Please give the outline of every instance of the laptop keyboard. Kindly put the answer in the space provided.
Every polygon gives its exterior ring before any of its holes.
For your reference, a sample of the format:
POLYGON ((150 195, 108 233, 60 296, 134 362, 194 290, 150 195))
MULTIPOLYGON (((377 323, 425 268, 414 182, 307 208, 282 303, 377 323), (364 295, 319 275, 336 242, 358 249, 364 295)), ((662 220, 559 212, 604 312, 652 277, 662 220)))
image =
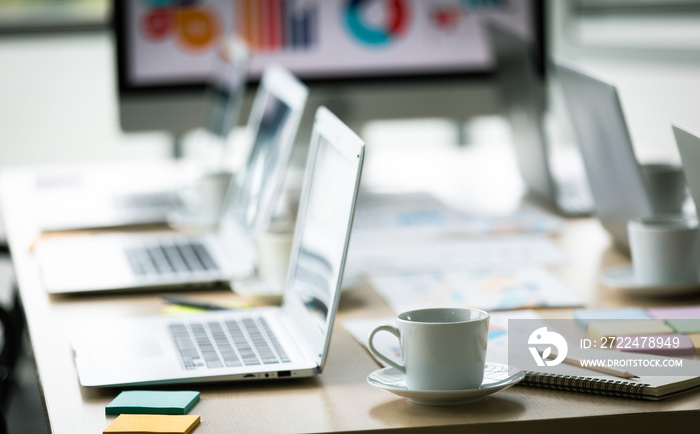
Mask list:
POLYGON ((146 276, 219 270, 207 248, 200 242, 174 242, 126 248, 125 253, 133 273, 138 276, 146 276))
POLYGON ((166 213, 181 210, 184 206, 180 195, 173 192, 154 192, 152 193, 137 193, 125 195, 115 197, 117 209, 123 209, 127 211, 148 212, 166 213))
POLYGON ((270 328, 266 320, 261 317, 250 317, 237 320, 231 320, 199 322, 178 322, 169 324, 169 333, 178 351, 182 366, 187 370, 192 370, 200 368, 214 368, 261 365, 290 362, 289 358, 270 328))

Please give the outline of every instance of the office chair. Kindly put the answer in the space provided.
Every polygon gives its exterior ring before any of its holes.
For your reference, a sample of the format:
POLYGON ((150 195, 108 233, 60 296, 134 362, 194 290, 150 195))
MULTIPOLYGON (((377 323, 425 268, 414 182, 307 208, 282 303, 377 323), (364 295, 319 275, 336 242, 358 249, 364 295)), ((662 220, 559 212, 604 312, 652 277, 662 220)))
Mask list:
POLYGON ((14 373, 16 364, 19 354, 24 321, 21 312, 19 298, 16 290, 15 292, 12 310, 8 310, 4 307, 0 305, 0 323, 2 326, 2 347, 0 350, 0 434, 8 434, 8 429, 5 414, 10 401, 9 397, 14 379, 14 373))

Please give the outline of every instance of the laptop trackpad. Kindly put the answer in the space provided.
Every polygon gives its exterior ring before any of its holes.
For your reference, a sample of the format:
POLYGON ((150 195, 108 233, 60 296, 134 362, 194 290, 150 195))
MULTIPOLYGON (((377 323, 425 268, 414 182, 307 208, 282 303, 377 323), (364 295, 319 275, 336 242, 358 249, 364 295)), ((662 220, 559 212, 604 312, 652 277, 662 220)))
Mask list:
POLYGON ((164 352, 160 342, 156 338, 140 337, 135 337, 130 340, 123 340, 107 339, 103 340, 98 343, 94 342, 85 347, 89 358, 93 360, 115 361, 118 360, 127 361, 151 358, 162 357, 164 352))
POLYGON ((135 348, 136 356, 145 357, 158 357, 164 354, 160 344, 157 340, 153 339, 139 339, 135 348))

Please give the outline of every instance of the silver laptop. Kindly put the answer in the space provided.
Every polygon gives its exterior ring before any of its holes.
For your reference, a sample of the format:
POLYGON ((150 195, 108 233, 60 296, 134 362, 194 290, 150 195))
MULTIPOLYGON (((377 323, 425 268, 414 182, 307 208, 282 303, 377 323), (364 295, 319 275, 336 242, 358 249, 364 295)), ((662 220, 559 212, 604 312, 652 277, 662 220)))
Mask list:
POLYGON ((632 219, 651 216, 654 212, 642 171, 636 159, 616 87, 573 66, 557 61, 555 67, 566 101, 578 144, 581 150, 598 217, 605 228, 612 236, 615 246, 624 251, 628 251, 627 222, 632 219))
MULTIPOLYGON (((158 174, 157 169, 155 174, 137 173, 138 181, 126 178, 134 174, 125 174, 122 179, 108 180, 93 176, 73 176, 69 182, 48 182, 38 178, 37 218, 40 229, 46 231, 112 228, 152 225, 167 225, 172 219, 195 216, 204 219, 203 210, 220 210, 221 202, 201 204, 201 200, 193 200, 191 192, 199 185, 213 189, 226 190, 230 177, 220 173, 207 179, 189 176, 183 176, 176 180, 170 179, 164 182, 153 178, 158 174)), ((226 141, 228 133, 237 121, 245 87, 249 57, 247 48, 239 39, 232 37, 226 39, 217 50, 206 94, 207 110, 205 126, 214 145, 223 154, 227 153, 226 141)), ((263 93, 270 92, 270 79, 263 78, 259 91, 263 93)), ((257 126, 254 122, 260 119, 259 113, 252 112, 248 124, 253 131, 257 126)), ((208 218, 210 223, 215 220, 216 214, 208 218)))
POLYGON ((322 371, 327 355, 337 307, 364 154, 363 141, 326 109, 322 107, 317 111, 306 169, 287 280, 281 307, 258 308, 174 317, 170 316, 135 318, 103 324, 92 324, 73 333, 72 342, 80 383, 86 387, 97 387, 195 382, 292 378, 316 375, 322 371))
POLYGON ((51 293, 70 293, 96 291, 209 285, 249 276, 253 272, 256 261, 252 238, 269 224, 283 180, 295 135, 309 90, 286 70, 272 66, 266 72, 252 109, 256 117, 250 120, 257 128, 247 165, 231 187, 216 230, 210 233, 158 232, 119 233, 41 239, 36 246, 37 261, 46 290, 51 293))
POLYGON ((681 157, 683 172, 693 200, 695 204, 696 213, 700 206, 700 137, 697 136, 673 124, 672 127, 676 143, 681 157))
MULTIPOLYGON (((526 40, 492 22, 488 27, 489 35, 497 64, 497 79, 507 117, 511 127, 515 153, 520 172, 530 194, 552 206, 559 212, 566 215, 583 215, 591 213, 593 209, 593 200, 584 174, 580 172, 556 170, 552 146, 549 135, 545 132, 546 98, 545 80, 537 77, 532 52, 533 48, 526 40)), ((580 156, 577 151, 567 156, 580 162, 580 156)))

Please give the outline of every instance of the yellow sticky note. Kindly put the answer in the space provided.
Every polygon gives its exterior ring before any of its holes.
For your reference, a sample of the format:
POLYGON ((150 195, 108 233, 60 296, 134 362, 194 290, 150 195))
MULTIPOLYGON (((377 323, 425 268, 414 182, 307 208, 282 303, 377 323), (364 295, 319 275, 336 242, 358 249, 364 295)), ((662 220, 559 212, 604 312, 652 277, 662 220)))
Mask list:
POLYGON ((700 334, 692 334, 688 335, 691 341, 692 342, 696 352, 696 354, 700 354, 700 334))
POLYGON ((189 434, 200 423, 200 416, 196 415, 159 415, 137 414, 122 414, 115 419, 102 433, 105 434, 189 434))
POLYGON ((674 333, 674 330, 663 321, 654 319, 647 320, 635 320, 607 322, 599 322, 591 323, 588 328, 589 337, 593 339, 599 339, 603 337, 634 336, 657 334, 667 334, 674 333))

